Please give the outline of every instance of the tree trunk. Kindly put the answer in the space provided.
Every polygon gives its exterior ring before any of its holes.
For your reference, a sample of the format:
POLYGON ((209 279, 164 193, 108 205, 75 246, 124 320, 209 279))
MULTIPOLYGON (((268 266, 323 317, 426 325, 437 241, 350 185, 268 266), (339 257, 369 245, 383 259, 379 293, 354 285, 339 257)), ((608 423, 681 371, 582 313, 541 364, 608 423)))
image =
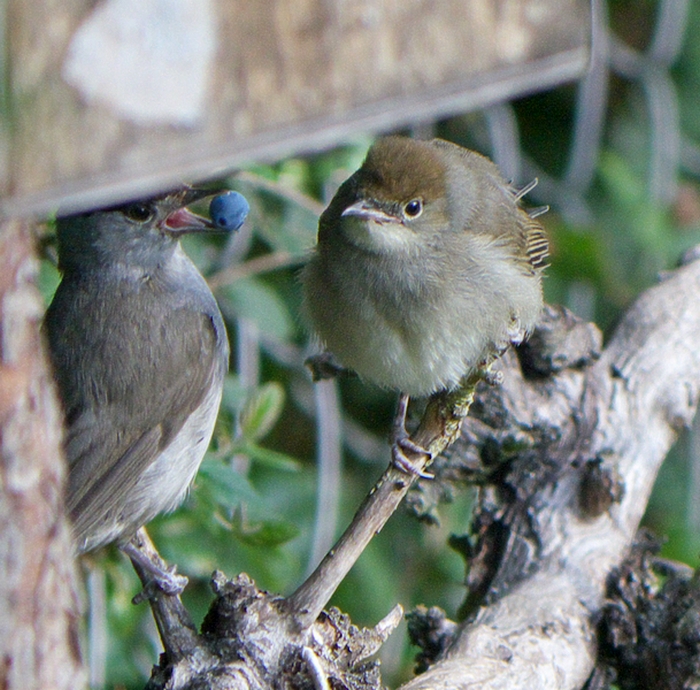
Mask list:
POLYGON ((70 537, 62 506, 64 473, 60 447, 61 429, 59 409, 41 343, 40 326, 44 308, 34 283, 37 267, 33 252, 31 231, 27 223, 5 220, 0 229, 0 613, 0 685, 4 690, 73 689, 84 687, 86 680, 79 642, 81 607, 74 560, 71 552, 70 537))

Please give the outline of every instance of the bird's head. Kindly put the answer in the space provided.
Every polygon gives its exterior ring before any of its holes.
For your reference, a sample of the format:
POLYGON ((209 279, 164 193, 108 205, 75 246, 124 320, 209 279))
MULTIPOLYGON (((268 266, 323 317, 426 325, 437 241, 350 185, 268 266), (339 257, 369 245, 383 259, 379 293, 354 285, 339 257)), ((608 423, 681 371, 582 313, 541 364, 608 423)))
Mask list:
POLYGON ((178 238, 184 234, 222 230, 210 220, 189 211, 186 206, 200 199, 217 194, 219 190, 184 187, 178 190, 143 200, 137 200, 116 206, 68 216, 58 216, 56 223, 59 259, 59 267, 63 270, 96 267, 117 262, 147 267, 162 262, 163 258, 175 249, 178 238))
POLYGON ((320 241, 330 233, 323 228, 337 227, 351 243, 375 253, 410 252, 418 249, 449 226, 447 196, 448 192, 446 167, 437 150, 426 142, 400 137, 385 137, 374 144, 360 169, 342 185, 332 203, 322 216, 320 241))

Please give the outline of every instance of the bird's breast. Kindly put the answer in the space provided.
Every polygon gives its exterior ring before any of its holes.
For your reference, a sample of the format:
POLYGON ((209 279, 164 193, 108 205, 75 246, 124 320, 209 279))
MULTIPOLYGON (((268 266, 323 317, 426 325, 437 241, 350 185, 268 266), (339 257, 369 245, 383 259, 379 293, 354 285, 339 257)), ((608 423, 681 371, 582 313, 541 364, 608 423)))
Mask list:
POLYGON ((506 347, 514 328, 524 333, 534 325, 541 303, 539 280, 513 270, 507 250, 483 238, 463 235, 454 239, 464 243, 453 251, 439 247, 416 258, 392 253, 386 255, 364 252, 356 246, 336 247, 331 251, 317 253, 307 268, 304 279, 308 313, 321 339, 343 364, 370 381, 414 395, 426 395, 442 388, 452 388, 482 359, 488 349, 506 347))

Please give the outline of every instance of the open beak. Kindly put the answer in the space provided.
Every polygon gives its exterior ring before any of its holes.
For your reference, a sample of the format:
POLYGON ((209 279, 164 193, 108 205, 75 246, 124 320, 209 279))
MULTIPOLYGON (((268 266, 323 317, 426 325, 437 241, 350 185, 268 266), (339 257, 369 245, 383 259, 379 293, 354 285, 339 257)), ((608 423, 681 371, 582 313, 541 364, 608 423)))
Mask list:
POLYGON ((360 200, 349 206, 341 213, 341 217, 355 217, 367 221, 373 221, 380 224, 391 223, 402 223, 402 220, 395 215, 390 214, 380 208, 371 201, 365 200, 360 200))
POLYGON ((166 209, 171 209, 160 223, 161 228, 170 234, 176 236, 192 233, 219 231, 223 230, 214 224, 211 220, 187 210, 187 206, 201 199, 217 195, 228 190, 220 189, 185 187, 177 191, 171 193, 164 197, 162 202, 166 209))

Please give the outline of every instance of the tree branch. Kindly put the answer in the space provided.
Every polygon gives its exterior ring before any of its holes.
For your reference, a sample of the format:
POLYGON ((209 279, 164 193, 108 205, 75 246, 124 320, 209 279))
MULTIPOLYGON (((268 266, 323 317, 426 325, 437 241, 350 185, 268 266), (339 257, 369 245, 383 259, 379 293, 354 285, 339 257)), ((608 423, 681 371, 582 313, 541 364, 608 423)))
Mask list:
MULTIPOLYGON (((391 464, 361 505, 348 528, 310 576, 287 600, 288 611, 296 620, 300 629, 310 628, 339 585, 375 535, 382 529, 399 505, 417 477, 391 464)), ((430 459, 437 456, 457 438, 463 421, 473 401, 476 387, 486 374, 486 369, 479 369, 469 376, 461 388, 454 392, 441 392, 431 397, 419 426, 410 438, 418 447, 427 449, 430 455, 414 453, 412 459, 417 472, 422 471, 430 459)))
MULTIPOLYGON (((657 472, 680 429, 690 424, 696 412, 700 383, 700 299, 700 261, 695 259, 643 294, 628 312, 596 364, 566 369, 546 380, 531 382, 518 375, 514 357, 509 359, 503 389, 487 394, 493 399, 465 423, 465 433, 475 444, 470 453, 478 453, 489 440, 525 433, 542 440, 532 449, 542 462, 536 471, 521 454, 498 487, 481 491, 481 524, 500 522, 511 558, 500 562, 484 588, 486 605, 474 609, 443 657, 424 674, 403 686, 404 690, 451 688, 573 690, 581 688, 593 668, 596 650, 592 618, 603 602, 606 578, 628 553, 647 503, 657 472), (496 408, 507 410, 508 421, 499 426, 488 413, 496 408), (586 496, 592 490, 610 499, 601 503, 586 496), (507 505, 495 494, 508 492, 516 498, 507 505), (622 478, 619 490, 613 492, 617 477, 622 478), (602 466, 602 475, 591 469, 602 466)), ((489 544, 489 525, 472 561, 478 565, 482 554, 498 546, 495 539, 489 544)))

